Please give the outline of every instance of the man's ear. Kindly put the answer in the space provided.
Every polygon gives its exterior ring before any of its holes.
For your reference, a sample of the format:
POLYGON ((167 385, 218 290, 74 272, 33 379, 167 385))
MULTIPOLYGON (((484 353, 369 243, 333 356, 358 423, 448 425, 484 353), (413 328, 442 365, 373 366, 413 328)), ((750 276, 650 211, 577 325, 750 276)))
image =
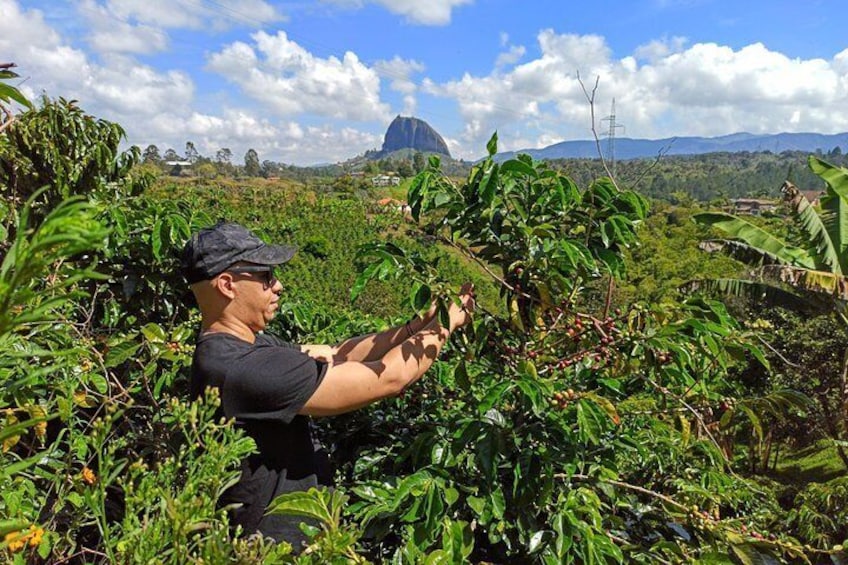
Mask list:
POLYGON ((214 281, 216 289, 227 298, 232 299, 235 297, 234 280, 231 274, 227 273, 221 273, 214 281))

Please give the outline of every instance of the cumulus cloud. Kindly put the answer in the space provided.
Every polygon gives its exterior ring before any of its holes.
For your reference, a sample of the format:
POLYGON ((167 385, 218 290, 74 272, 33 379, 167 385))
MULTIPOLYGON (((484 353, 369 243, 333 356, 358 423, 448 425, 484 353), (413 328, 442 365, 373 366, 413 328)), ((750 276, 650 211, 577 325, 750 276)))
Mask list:
POLYGON ((636 48, 634 55, 635 59, 646 60, 651 62, 659 60, 672 54, 682 51, 688 41, 686 37, 676 36, 675 37, 653 40, 636 48))
POLYGON ((495 66, 499 68, 515 64, 518 61, 526 54, 526 47, 518 45, 511 45, 508 51, 500 53, 496 59, 495 66))
POLYGON ((243 157, 249 149, 255 150, 261 159, 303 165, 342 161, 378 146, 381 140, 377 135, 348 127, 338 128, 329 123, 305 127, 294 121, 275 122, 255 115, 252 111, 244 109, 227 109, 217 116, 193 111, 190 115, 166 114, 158 116, 151 122, 146 143, 156 144, 162 153, 168 148, 174 148, 179 154, 186 141, 191 141, 202 155, 213 157, 219 149, 226 147, 232 151, 234 163, 243 163, 243 157))
POLYGON ((380 100, 380 80, 376 71, 362 63, 354 52, 346 52, 341 60, 333 56, 324 59, 315 56, 293 41, 289 40, 285 32, 281 31, 274 35, 259 31, 252 35, 253 46, 242 42, 235 42, 209 57, 208 68, 236 84, 249 96, 279 116, 289 116, 303 113, 349 120, 385 120, 389 113, 389 107, 380 100))
POLYGON ((126 115, 141 118, 152 116, 166 108, 182 108, 193 97, 193 84, 184 73, 174 71, 158 72, 152 68, 122 57, 112 57, 109 66, 93 63, 85 52, 66 43, 60 35, 46 23, 42 13, 37 10, 22 11, 16 3, 10 0, 0 0, 0 13, 5 14, 0 20, 0 49, 9 59, 20 63, 24 72, 32 78, 24 85, 29 96, 43 91, 50 95, 78 99, 86 107, 98 108, 111 118, 126 121, 126 115), (38 42, 31 41, 31 37, 40 37, 38 42))
POLYGON ((147 54, 165 50, 168 45, 168 29, 215 29, 220 30, 239 25, 260 26, 283 18, 274 7, 263 0, 235 0, 225 4, 197 2, 175 2, 170 0, 84 0, 77 4, 78 13, 89 23, 90 31, 87 39, 92 48, 99 52, 111 54, 117 52, 147 54))
POLYGON ((396 56, 390 60, 383 60, 375 62, 374 68, 377 73, 384 78, 390 81, 390 88, 404 95, 403 98, 404 104, 403 113, 409 115, 414 114, 417 107, 417 100, 416 93, 418 89, 417 83, 412 78, 412 76, 425 70, 425 66, 420 62, 413 60, 406 60, 396 56))
POLYGON ((380 5, 393 13, 404 16, 408 22, 424 25, 445 25, 450 23, 454 8, 466 4, 471 4, 474 0, 431 0, 425 3, 418 0, 325 0, 326 2, 353 7, 359 7, 368 2, 380 5))
POLYGON ((670 38, 649 43, 620 59, 615 58, 602 36, 558 34, 551 30, 542 30, 537 37, 540 55, 505 72, 496 67, 487 76, 464 75, 459 79, 438 83, 426 78, 422 86, 428 94, 454 99, 465 124, 459 139, 467 154, 477 154, 493 130, 513 133, 501 136, 503 150, 545 146, 553 139, 590 137, 589 105, 579 81, 579 77, 590 91, 597 76, 600 79, 594 108, 597 119, 604 115, 615 97, 618 120, 626 124, 628 136, 649 138, 682 135, 719 135, 742 130, 758 133, 785 131, 843 132, 848 126, 848 49, 831 59, 794 59, 756 43, 737 50, 708 42, 687 46, 684 38, 670 38), (513 143, 532 142, 524 147, 509 145, 513 143))
MULTIPOLYGON (((113 53, 96 62, 82 50, 71 45, 45 21, 44 14, 37 10, 23 10, 14 0, 0 0, 0 49, 10 61, 18 62, 22 73, 30 78, 21 88, 31 99, 42 93, 79 100, 81 107, 97 116, 117 121, 127 129, 130 142, 142 145, 155 144, 163 151, 170 147, 180 151, 186 141, 192 141, 202 154, 213 155, 222 147, 232 148, 236 161, 250 148, 257 150, 262 158, 302 164, 341 160, 378 146, 381 140, 379 135, 347 127, 336 127, 330 122, 306 127, 292 120, 276 121, 257 110, 225 108, 215 115, 194 109, 194 83, 185 73, 177 71, 159 71, 128 56, 113 53)), ((333 89, 353 89, 356 96, 363 95, 363 89, 352 86, 365 74, 368 92, 378 93, 379 78, 352 56, 341 61, 333 59, 317 61, 296 50, 287 53, 275 48, 274 38, 265 36, 257 54, 250 47, 238 45, 232 47, 237 59, 264 63, 278 72, 300 68, 293 76, 304 82, 303 69, 309 67, 318 86, 311 86, 325 104, 350 103, 332 98, 333 89), (297 59, 305 66, 298 68, 297 59)), ((410 72, 420 68, 418 63, 409 62, 410 72)))
POLYGON ((87 0, 83 5, 84 11, 95 9, 109 14, 118 20, 129 21, 164 28, 177 28, 206 29, 211 27, 223 29, 237 25, 248 25, 255 26, 279 20, 283 18, 272 5, 263 0, 230 0, 225 3, 193 1, 189 2, 169 0, 106 0, 102 4, 95 0, 87 0))

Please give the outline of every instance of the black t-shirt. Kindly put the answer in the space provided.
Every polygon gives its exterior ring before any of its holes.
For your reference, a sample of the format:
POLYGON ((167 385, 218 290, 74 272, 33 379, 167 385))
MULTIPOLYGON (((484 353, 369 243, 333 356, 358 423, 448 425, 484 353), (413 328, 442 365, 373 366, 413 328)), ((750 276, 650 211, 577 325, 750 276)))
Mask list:
POLYGON ((278 541, 285 540, 298 547, 305 538, 298 527, 303 518, 264 514, 267 506, 279 494, 295 491, 304 491, 316 485, 331 485, 332 475, 327 454, 312 437, 310 418, 297 414, 317 388, 326 373, 326 364, 309 357, 293 345, 267 334, 257 334, 253 344, 227 333, 206 333, 199 337, 192 364, 190 391, 192 398, 199 397, 208 386, 220 388, 223 415, 234 419, 256 443, 259 453, 249 456, 242 464, 242 473, 239 481, 222 495, 219 502, 222 506, 238 504, 231 512, 233 524, 242 526, 246 535, 257 531, 278 541))

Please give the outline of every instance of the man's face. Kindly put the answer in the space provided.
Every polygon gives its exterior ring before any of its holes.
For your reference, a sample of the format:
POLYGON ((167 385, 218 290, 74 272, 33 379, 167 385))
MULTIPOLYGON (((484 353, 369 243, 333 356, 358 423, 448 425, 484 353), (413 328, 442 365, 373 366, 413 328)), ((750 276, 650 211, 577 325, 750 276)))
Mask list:
POLYGON ((282 286, 275 275, 272 267, 248 264, 240 264, 224 271, 232 277, 232 283, 235 294, 233 301, 235 312, 243 322, 251 328, 254 332, 264 330, 267 325, 273 318, 277 310, 282 286))

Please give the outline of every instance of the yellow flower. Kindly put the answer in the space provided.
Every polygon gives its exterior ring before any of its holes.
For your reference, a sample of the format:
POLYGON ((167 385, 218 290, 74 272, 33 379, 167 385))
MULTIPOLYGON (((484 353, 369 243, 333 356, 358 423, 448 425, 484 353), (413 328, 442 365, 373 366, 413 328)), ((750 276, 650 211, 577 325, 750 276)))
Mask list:
POLYGON ((37 547, 41 543, 44 533, 44 529, 40 527, 36 527, 33 531, 29 540, 30 547, 37 547))
POLYGON ((82 479, 86 484, 91 485, 95 484, 97 480, 97 476, 91 469, 86 466, 82 468, 82 479))
POLYGON ((30 547, 36 547, 41 543, 44 533, 44 529, 32 524, 26 532, 20 531, 7 533, 4 537, 4 541, 7 545, 7 549, 11 552, 17 552, 22 550, 29 544, 30 547))
MULTIPOLYGON (((37 405, 33 405, 26 408, 30 417, 34 419, 41 418, 45 418, 46 414, 43 408, 37 405)), ((36 437, 42 439, 46 436, 47 424, 46 420, 35 424, 33 429, 36 437)))
POLYGON ((42 439, 46 436, 47 424, 46 420, 35 424, 34 429, 35 434, 37 438, 42 439))
POLYGON ((16 552, 21 550, 26 544, 26 536, 21 534, 21 532, 13 532, 7 533, 4 537, 4 541, 7 545, 7 549, 12 552, 16 552))

